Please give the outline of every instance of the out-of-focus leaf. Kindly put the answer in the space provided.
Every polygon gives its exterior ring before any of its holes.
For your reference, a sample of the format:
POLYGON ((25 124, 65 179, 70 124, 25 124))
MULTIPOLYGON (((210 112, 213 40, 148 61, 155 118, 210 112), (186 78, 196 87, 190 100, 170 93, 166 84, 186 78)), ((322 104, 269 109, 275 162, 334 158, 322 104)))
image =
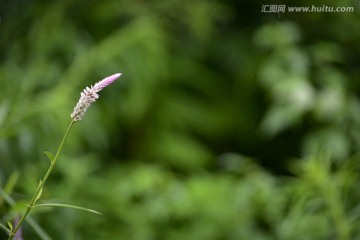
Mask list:
POLYGON ((7 234, 10 234, 11 233, 11 229, 7 228, 7 227, 0 223, 0 228, 4 230, 7 234))
POLYGON ((54 203, 45 203, 43 204, 38 204, 33 207, 36 208, 49 207, 53 207, 70 208, 85 211, 100 215, 103 215, 100 212, 90 209, 78 206, 68 204, 54 203))

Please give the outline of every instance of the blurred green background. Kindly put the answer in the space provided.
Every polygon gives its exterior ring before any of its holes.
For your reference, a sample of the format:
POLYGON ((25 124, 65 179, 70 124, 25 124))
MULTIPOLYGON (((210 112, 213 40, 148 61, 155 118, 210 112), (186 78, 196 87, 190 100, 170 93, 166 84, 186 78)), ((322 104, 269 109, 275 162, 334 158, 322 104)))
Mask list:
MULTIPOLYGON (((15 219, 24 209, 49 164, 43 151, 55 152, 70 120, 70 115, 82 89, 113 73, 122 72, 124 76, 101 92, 99 101, 92 105, 83 120, 72 129, 57 165, 44 190, 43 200, 79 205, 101 211, 102 216, 66 209, 35 209, 30 216, 42 229, 34 229, 27 223, 23 228, 24 239, 67 239, 193 240, 284 239, 360 239, 360 192, 359 188, 360 142, 360 2, 356 0, 320 1, 180 0, 38 1, 14 0, 0 2, 0 221, 4 224, 15 219), (265 13, 260 10, 267 5, 354 7, 354 13, 265 13)), ((2 231, 0 239, 7 239, 2 231)))

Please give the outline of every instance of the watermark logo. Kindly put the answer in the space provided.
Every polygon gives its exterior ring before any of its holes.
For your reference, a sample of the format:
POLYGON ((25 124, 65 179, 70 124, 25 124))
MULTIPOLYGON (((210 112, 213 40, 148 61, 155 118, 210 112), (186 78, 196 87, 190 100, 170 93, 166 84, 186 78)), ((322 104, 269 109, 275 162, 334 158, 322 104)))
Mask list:
POLYGON ((311 5, 313 6, 296 6, 276 5, 262 5, 261 12, 266 13, 277 13, 294 12, 315 13, 320 12, 318 13, 325 12, 330 12, 328 13, 335 12, 354 12, 354 7, 344 7, 346 6, 340 7, 334 7, 325 5, 319 6, 311 5))
POLYGON ((270 13, 284 13, 286 10, 286 5, 262 5, 262 9, 261 12, 270 13))

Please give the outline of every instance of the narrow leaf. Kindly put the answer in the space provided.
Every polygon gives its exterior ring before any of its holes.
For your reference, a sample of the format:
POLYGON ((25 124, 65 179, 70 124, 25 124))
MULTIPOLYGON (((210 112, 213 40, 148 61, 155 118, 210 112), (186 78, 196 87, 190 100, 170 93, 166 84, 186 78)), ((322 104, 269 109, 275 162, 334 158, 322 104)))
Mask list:
POLYGON ((4 187, 4 191, 9 194, 11 193, 17 182, 19 177, 19 172, 15 171, 10 175, 10 177, 6 183, 4 187))
POLYGON ((40 226, 31 216, 28 216, 25 221, 28 223, 40 238, 42 240, 52 240, 52 239, 40 226))
POLYGON ((9 227, 10 231, 14 230, 13 229, 13 224, 12 226, 11 222, 8 221, 7 223, 9 227))
POLYGON ((11 233, 11 230, 9 229, 4 225, 0 223, 0 228, 6 231, 8 235, 9 234, 11 233))
POLYGON ((39 198, 40 200, 40 198, 42 194, 42 189, 44 188, 41 188, 35 199, 35 203, 39 198))
POLYGON ((50 152, 48 151, 44 151, 45 154, 50 161, 52 163, 54 159, 54 155, 50 152))
POLYGON ((99 212, 91 209, 80 207, 81 206, 76 206, 67 204, 55 203, 46 203, 44 204, 39 204, 34 206, 34 208, 39 207, 57 207, 70 208, 85 211, 100 215, 103 215, 99 212))
MULTIPOLYGON (((16 171, 10 175, 10 176, 4 187, 4 189, 3 191, 8 194, 11 194, 14 188, 19 177, 19 173, 16 171)), ((3 204, 4 201, 7 201, 3 198, 6 196, 2 196, 1 192, 0 195, 0 209, 3 204)))

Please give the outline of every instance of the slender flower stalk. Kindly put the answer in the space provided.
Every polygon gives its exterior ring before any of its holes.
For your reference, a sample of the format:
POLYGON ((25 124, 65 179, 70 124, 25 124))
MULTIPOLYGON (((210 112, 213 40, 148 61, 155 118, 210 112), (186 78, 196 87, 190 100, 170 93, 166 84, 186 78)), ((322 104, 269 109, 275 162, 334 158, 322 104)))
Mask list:
POLYGON ((66 131, 55 155, 55 157, 50 157, 51 163, 43 178, 40 181, 34 194, 24 213, 13 230, 10 231, 8 240, 13 240, 14 236, 19 236, 18 231, 22 228, 20 228, 27 216, 34 207, 36 207, 36 202, 41 198, 42 190, 44 185, 51 173, 57 161, 65 141, 72 127, 76 122, 81 120, 89 106, 99 98, 98 92, 104 88, 112 83, 121 76, 121 73, 118 73, 105 78, 89 88, 88 86, 81 92, 81 96, 71 115, 72 120, 68 127, 66 131))
POLYGON ((26 218, 27 216, 35 205, 36 201, 41 197, 42 190, 45 183, 53 169, 64 144, 66 138, 71 128, 75 122, 72 120, 60 144, 56 154, 43 178, 40 182, 29 204, 28 204, 25 212, 19 221, 19 222, 12 232, 10 234, 8 239, 11 240, 13 239, 19 229, 26 218))

